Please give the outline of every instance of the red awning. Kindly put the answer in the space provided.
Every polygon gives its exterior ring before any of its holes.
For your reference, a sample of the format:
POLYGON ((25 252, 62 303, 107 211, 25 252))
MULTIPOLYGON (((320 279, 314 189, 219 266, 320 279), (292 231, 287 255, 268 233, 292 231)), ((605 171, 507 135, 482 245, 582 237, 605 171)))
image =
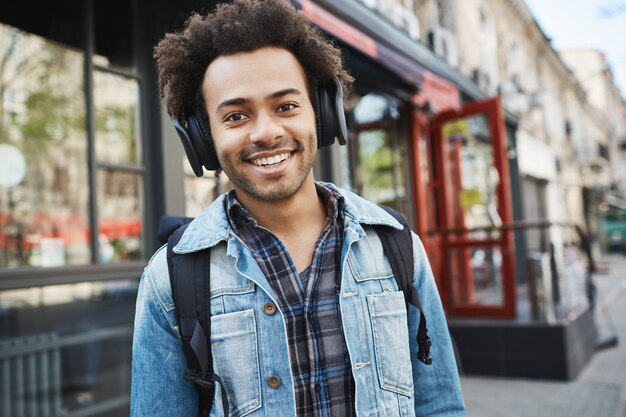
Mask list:
POLYGON ((453 108, 459 108, 461 101, 458 87, 454 84, 428 70, 412 59, 374 39, 355 27, 310 0, 295 0, 294 2, 311 21, 315 25, 370 57, 389 70, 398 75, 409 83, 414 85, 420 92, 414 101, 417 105, 427 101, 438 111, 453 108))

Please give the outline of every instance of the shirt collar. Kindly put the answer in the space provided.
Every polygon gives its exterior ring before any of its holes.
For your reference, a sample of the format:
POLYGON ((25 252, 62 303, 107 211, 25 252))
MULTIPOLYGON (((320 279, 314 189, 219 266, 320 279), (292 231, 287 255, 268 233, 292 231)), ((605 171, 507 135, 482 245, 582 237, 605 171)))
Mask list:
MULTIPOLYGON (((208 248, 228 239, 232 229, 225 207, 226 194, 222 194, 218 199, 193 220, 174 249, 175 253, 189 253, 208 248)), ((320 186, 325 189, 337 199, 337 215, 342 215, 347 222, 350 218, 357 223, 375 225, 385 225, 399 229, 403 227, 390 215, 377 205, 366 200, 350 191, 339 188, 330 183, 317 182, 318 191, 320 186)))
MULTIPOLYGON (((258 227, 257 222, 241 204, 237 198, 234 190, 230 190, 226 195, 224 202, 224 207, 228 217, 229 223, 236 234, 240 230, 247 228, 253 228, 258 227)), ((336 221, 341 219, 343 208, 345 201, 343 196, 335 189, 324 183, 316 183, 316 189, 318 194, 322 199, 326 208, 328 220, 336 221)))

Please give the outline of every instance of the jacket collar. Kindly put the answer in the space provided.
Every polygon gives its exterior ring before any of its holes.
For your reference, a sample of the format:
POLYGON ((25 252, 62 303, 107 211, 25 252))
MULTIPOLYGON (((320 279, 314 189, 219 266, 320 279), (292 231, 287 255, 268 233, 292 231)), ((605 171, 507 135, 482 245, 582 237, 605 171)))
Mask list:
POLYGON ((359 224, 389 226, 398 229, 402 229, 402 225, 394 218, 379 206, 350 191, 338 187, 331 183, 324 183, 336 190, 343 195, 345 203, 344 206, 344 214, 355 219, 359 224))
MULTIPOLYGON (((176 253, 189 253, 212 247, 229 238, 231 231, 224 204, 226 194, 223 194, 189 224, 179 242, 173 249, 176 253)), ((344 214, 361 224, 389 226, 398 229, 402 229, 400 223, 379 206, 365 199, 350 191, 342 189, 331 183, 323 183, 341 194, 344 198, 344 214)))

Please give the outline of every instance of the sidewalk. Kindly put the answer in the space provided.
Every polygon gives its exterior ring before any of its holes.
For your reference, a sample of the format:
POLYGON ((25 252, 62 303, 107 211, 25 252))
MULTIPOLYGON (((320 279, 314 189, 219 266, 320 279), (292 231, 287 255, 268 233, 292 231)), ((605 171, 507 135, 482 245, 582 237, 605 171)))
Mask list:
POLYGON ((594 278, 598 289, 598 310, 595 317, 601 335, 610 334, 611 323, 607 321, 607 313, 620 338, 618 346, 596 352, 593 358, 576 380, 568 382, 468 376, 462 376, 462 384, 469 417, 626 417, 626 257, 619 255, 605 257, 609 270, 604 274, 596 274, 594 278))

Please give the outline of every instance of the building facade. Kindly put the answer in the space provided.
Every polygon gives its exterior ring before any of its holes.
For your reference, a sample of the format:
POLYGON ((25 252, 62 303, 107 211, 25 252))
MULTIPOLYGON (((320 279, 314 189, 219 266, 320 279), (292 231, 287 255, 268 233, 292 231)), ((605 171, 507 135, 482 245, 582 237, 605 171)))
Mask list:
POLYGON ((589 182, 586 187, 590 190, 587 208, 593 219, 590 223, 598 237, 596 252, 618 251, 623 252, 626 248, 626 206, 625 202, 626 192, 625 144, 626 132, 626 106, 623 96, 615 84, 611 70, 603 53, 595 50, 560 51, 565 62, 572 68, 578 82, 587 93, 589 104, 597 113, 596 124, 601 132, 598 136, 606 140, 597 141, 597 149, 585 149, 581 155, 589 182))
MULTIPOLYGON (((603 234, 598 207, 605 207, 605 195, 610 186, 613 173, 622 157, 614 139, 617 123, 609 123, 598 106, 590 105, 590 97, 599 95, 607 102, 607 91, 616 91, 611 79, 602 88, 580 83, 580 76, 587 66, 574 64, 555 51, 523 1, 457 0, 407 1, 373 0, 362 2, 405 31, 420 43, 427 45, 436 56, 469 79, 487 96, 499 96, 505 110, 515 116, 518 123, 514 136, 514 147, 509 143, 509 162, 518 169, 511 169, 511 188, 518 184, 520 193, 512 193, 515 213, 513 224, 505 225, 516 229, 517 320, 527 319, 553 321, 573 312, 579 313, 586 305, 584 293, 585 268, 589 260, 580 252, 581 243, 590 235, 595 260, 601 259, 603 234), (416 19, 399 18, 412 11, 416 19), (419 28, 415 34, 411 35, 411 28, 419 28), (530 294, 526 300, 519 294, 530 294)), ((623 101, 618 91, 610 103, 616 121, 623 110, 623 101)), ((501 364, 500 370, 520 367, 513 358, 509 364, 501 364)), ((478 286, 476 267, 466 273, 467 277, 473 275, 474 287, 478 286)), ((481 345, 474 354, 477 358, 489 348, 481 345)), ((476 266, 478 250, 468 254, 476 266)), ((599 63, 594 70, 601 71, 607 64, 599 63)), ((486 315, 475 310, 469 316, 486 315)), ((466 180, 465 188, 475 188, 466 180)), ((590 63, 589 56, 580 57, 590 63)), ((464 176, 475 177, 475 172, 464 176)))
MULTIPOLYGON (((530 331, 535 328, 567 332, 590 319, 576 293, 562 295, 559 308, 543 286, 527 297, 529 269, 548 270, 551 243, 563 269, 572 230, 552 223, 584 222, 583 190, 589 177, 575 161, 585 145, 591 157, 601 151, 588 138, 610 147, 602 124, 586 103, 585 93, 553 50, 521 1, 463 1, 296 0, 293 4, 342 48, 346 64, 357 81, 346 105, 350 136, 347 146, 322 149, 314 168, 317 179, 332 181, 377 203, 393 206, 404 213, 424 241, 466 370, 473 373, 519 375, 519 369, 528 369, 526 376, 573 378, 590 356, 585 343, 578 358, 561 357, 547 374, 523 361, 514 362, 511 346, 493 345, 489 339, 511 334, 511 343, 525 337, 531 349, 543 342, 530 331), (480 362, 475 350, 494 353, 507 360, 480 362), (579 320, 563 321, 563 313, 582 308, 579 320), (520 228, 525 218, 535 221, 534 228, 520 228), (476 326, 476 318, 489 326, 476 326)), ((128 414, 129 367, 134 301, 139 276, 150 255, 161 245, 155 236, 162 214, 195 215, 229 187, 228 179, 211 173, 196 179, 187 165, 177 136, 158 99, 152 49, 164 33, 179 28, 192 10, 209 10, 216 2, 120 0, 108 2, 65 0, 62 7, 37 0, 34 4, 10 3, 0 8, 0 194, 0 361, 2 372, 0 416, 29 415, 124 415, 128 414)))

